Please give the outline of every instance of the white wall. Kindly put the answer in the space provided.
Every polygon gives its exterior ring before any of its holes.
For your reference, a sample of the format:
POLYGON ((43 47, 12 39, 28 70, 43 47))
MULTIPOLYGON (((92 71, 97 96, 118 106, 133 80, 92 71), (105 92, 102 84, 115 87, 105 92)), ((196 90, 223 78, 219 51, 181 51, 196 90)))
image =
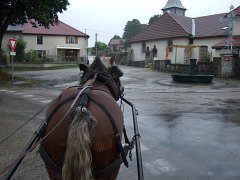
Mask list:
POLYGON ((240 19, 237 19, 235 22, 233 29, 233 35, 238 35, 239 37, 240 33, 240 19))
MULTIPOLYGON (((153 50, 151 49, 153 48, 155 44, 158 51, 157 50, 157 55, 156 59, 159 60, 164 60, 166 59, 166 55, 167 39, 162 39, 164 40, 154 41, 150 41, 146 42, 146 47, 149 47, 149 50, 153 50)), ((142 42, 138 42, 140 43, 132 43, 130 48, 134 50, 134 61, 140 61, 145 60, 145 53, 142 53, 142 42)), ((176 63, 184 63, 184 48, 178 48, 177 50, 176 63)), ((174 39, 173 41, 173 45, 187 45, 188 41, 188 39, 186 38, 181 38, 177 39, 174 39)), ((175 63, 175 58, 176 50, 177 49, 173 48, 173 52, 169 52, 168 59, 170 59, 172 63, 175 63)))
MULTIPOLYGON (((215 51, 217 50, 210 48, 214 45, 220 42, 221 41, 226 39, 226 37, 219 37, 217 38, 210 38, 198 39, 194 39, 194 45, 204 46, 208 46, 208 51, 211 52, 212 52, 212 56, 215 57, 220 57, 219 52, 220 51, 215 51)), ((198 60, 199 54, 199 48, 194 48, 192 52, 192 58, 197 58, 198 60)))
POLYGON ((131 44, 131 48, 133 51, 133 61, 140 61, 145 60, 145 53, 142 52, 142 43, 133 43, 131 44))
POLYGON ((86 57, 87 55, 87 49, 86 51, 87 43, 87 38, 79 37, 78 38, 78 44, 67 44, 66 41, 66 36, 54 36, 44 35, 43 38, 43 45, 37 44, 37 35, 24 35, 23 38, 27 43, 25 51, 27 52, 28 51, 32 49, 35 50, 46 50, 46 55, 57 56, 57 48, 58 46, 67 47, 72 48, 70 47, 77 48, 81 48, 79 56, 82 57, 86 57))

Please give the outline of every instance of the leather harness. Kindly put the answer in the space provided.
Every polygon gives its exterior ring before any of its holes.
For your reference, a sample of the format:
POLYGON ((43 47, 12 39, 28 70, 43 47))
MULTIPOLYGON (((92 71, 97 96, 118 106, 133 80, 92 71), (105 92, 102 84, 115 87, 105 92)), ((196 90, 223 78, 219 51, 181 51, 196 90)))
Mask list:
MULTIPOLYGON (((98 172, 93 172, 93 177, 96 178, 105 176, 109 174, 115 170, 122 162, 127 167, 128 167, 128 163, 126 157, 128 153, 128 150, 130 150, 134 147, 128 146, 122 146, 121 139, 116 125, 114 119, 111 114, 105 106, 100 102, 91 96, 89 95, 92 89, 91 85, 84 90, 80 96, 79 106, 74 110, 76 111, 80 107, 82 110, 83 116, 84 118, 87 122, 89 127, 93 126, 92 125, 91 119, 87 110, 88 102, 89 98, 91 100, 101 108, 106 114, 111 123, 114 133, 116 141, 116 145, 118 154, 115 160, 109 165, 101 170, 97 171, 98 172)), ((38 151, 44 162, 57 173, 61 173, 62 171, 62 167, 56 164, 51 158, 45 150, 42 144, 41 144, 38 151)), ((48 117, 46 121, 47 122, 51 119, 58 109, 66 103, 76 98, 76 94, 64 100, 59 104, 58 104, 48 117)), ((126 144, 127 142, 130 146, 130 143, 127 137, 125 128, 124 126, 123 131, 126 144)), ((74 111, 71 112, 74 113, 74 111)))

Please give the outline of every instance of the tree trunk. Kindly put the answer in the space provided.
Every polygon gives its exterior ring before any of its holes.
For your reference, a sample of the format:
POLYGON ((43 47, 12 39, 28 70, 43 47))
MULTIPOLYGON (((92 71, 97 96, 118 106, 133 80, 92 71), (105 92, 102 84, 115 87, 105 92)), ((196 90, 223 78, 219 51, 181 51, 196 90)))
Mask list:
POLYGON ((0 72, 2 69, 1 70, 2 63, 2 46, 3 34, 1 29, 0 34, 0 72))
POLYGON ((4 34, 6 31, 8 26, 6 22, 5 24, 1 24, 2 26, 0 28, 0 72, 2 69, 1 70, 2 63, 2 42, 4 34))

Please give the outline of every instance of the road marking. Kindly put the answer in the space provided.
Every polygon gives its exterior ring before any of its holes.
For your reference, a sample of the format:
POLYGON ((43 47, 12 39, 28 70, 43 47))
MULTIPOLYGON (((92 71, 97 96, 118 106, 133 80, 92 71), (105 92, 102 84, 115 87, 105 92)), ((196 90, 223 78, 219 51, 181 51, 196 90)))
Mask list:
POLYGON ((39 102, 46 103, 47 104, 48 103, 52 101, 53 100, 44 100, 39 102))
POLYGON ((142 151, 146 151, 150 149, 149 148, 141 143, 141 147, 140 145, 142 151))
MULTIPOLYGON (((140 144, 141 151, 145 151, 149 150, 149 148, 141 143, 140 144)), ((132 152, 136 152, 136 148, 135 147, 132 151, 132 152)))
POLYGON ((18 92, 14 94, 20 95, 23 95, 25 93, 18 92))
POLYGON ((34 97, 30 99, 37 100, 44 100, 45 98, 38 97, 34 97))
POLYGON ((6 92, 11 93, 16 93, 16 91, 9 91, 9 90, 6 92))
POLYGON ((31 98, 32 100, 36 100, 46 104, 52 101, 53 100, 43 98, 41 97, 36 97, 33 95, 29 94, 25 95, 25 93, 14 91, 12 91, 4 89, 0 89, 0 92, 3 92, 12 93, 16 95, 22 95, 22 97, 27 98, 31 98))
POLYGON ((23 95, 23 97, 34 97, 34 95, 23 95))
POLYGON ((163 174, 163 173, 174 172, 176 171, 176 169, 171 163, 164 159, 159 159, 155 160, 151 162, 147 162, 143 163, 143 166, 154 175, 158 175, 156 176, 163 174))

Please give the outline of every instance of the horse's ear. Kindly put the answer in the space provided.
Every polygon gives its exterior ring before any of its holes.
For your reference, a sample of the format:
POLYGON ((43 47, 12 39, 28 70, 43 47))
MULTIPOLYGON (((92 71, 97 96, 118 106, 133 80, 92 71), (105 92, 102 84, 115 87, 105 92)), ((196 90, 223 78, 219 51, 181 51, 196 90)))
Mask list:
POLYGON ((118 53, 116 53, 112 55, 109 61, 110 61, 111 67, 113 65, 115 60, 116 60, 117 54, 118 53))
POLYGON ((81 72, 82 71, 85 73, 87 71, 88 67, 86 64, 79 64, 79 68, 81 72))

